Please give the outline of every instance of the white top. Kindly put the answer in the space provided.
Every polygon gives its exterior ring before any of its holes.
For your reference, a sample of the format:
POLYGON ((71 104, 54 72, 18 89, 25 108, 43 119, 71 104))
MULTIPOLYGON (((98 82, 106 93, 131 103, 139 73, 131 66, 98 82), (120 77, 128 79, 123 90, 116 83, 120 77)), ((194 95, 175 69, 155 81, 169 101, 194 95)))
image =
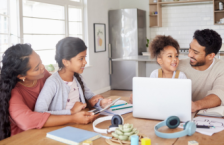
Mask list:
POLYGON ((215 58, 213 58, 213 62, 212 63, 206 70, 210 69, 214 64, 215 62, 215 58))
POLYGON ((76 102, 80 102, 79 96, 79 92, 76 81, 75 82, 74 78, 72 82, 68 82, 64 81, 70 88, 70 90, 66 105, 66 110, 70 110, 74 105, 76 102))
MULTIPOLYGON (((158 78, 158 69, 155 70, 151 73, 150 78, 158 78)), ((182 72, 180 72, 179 75, 178 79, 187 79, 186 75, 182 72)), ((176 71, 174 71, 172 78, 172 79, 175 78, 176 71)))

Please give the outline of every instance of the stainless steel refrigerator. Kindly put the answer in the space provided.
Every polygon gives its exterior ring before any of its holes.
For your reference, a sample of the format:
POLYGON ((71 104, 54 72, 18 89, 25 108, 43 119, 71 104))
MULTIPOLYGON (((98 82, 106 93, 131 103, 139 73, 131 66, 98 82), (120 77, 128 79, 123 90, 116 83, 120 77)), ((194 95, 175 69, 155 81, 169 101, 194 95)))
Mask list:
POLYGON ((118 58, 122 58, 130 56, 134 56, 141 55, 141 53, 146 51, 146 12, 142 10, 138 9, 120 9, 118 10, 110 10, 109 13, 109 52, 110 74, 110 79, 111 89, 132 90, 132 78, 137 75, 136 74, 136 62, 134 61, 112 61, 112 59, 118 58))

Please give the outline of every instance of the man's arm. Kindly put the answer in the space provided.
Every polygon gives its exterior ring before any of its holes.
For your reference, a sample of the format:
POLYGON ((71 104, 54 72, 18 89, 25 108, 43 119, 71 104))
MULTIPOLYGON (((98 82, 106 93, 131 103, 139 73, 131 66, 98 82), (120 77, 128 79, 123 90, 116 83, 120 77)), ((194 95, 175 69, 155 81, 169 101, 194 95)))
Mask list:
POLYGON ((194 102, 192 102, 192 112, 195 112, 199 110, 204 109, 216 107, 221 105, 221 100, 217 95, 211 94, 202 99, 194 102))

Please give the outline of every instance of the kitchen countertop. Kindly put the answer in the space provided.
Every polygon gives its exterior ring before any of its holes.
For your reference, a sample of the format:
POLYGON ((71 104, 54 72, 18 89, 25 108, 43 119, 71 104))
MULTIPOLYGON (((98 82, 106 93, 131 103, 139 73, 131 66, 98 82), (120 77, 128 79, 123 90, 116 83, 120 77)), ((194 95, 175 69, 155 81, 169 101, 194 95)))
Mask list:
MULTIPOLYGON (((138 61, 151 62, 155 62, 156 60, 157 59, 152 59, 148 56, 144 56, 140 55, 138 56, 133 56, 118 58, 112 59, 112 61, 138 61)), ((188 58, 188 56, 186 55, 181 54, 183 55, 179 55, 179 60, 188 58)))

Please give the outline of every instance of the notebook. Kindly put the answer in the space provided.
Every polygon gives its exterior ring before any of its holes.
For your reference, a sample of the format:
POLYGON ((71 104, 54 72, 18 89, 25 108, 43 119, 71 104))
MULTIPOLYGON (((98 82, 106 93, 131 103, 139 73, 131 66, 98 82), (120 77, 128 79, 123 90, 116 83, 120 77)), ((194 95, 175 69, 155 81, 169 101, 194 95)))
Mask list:
POLYGON ((47 133, 47 137, 55 140, 61 142, 68 144, 75 145, 81 145, 82 143, 83 142, 87 140, 91 140, 91 141, 99 138, 100 136, 101 138, 101 134, 100 134, 93 132, 81 129, 80 129, 73 127, 68 126, 63 128, 50 132, 47 133))
POLYGON ((223 117, 224 115, 224 106, 218 106, 220 107, 216 107, 208 109, 200 110, 198 113, 198 115, 210 116, 219 117, 223 117))
MULTIPOLYGON (((119 108, 132 106, 132 104, 127 104, 127 105, 115 107, 113 108, 109 108, 108 110, 104 110, 106 111, 99 113, 102 115, 112 116, 116 114, 119 115, 121 115, 133 112, 133 108, 129 108, 118 110, 112 111, 112 109, 114 109, 119 108)), ((127 103, 127 102, 123 100, 121 100, 117 101, 114 105, 117 105, 127 103)))

